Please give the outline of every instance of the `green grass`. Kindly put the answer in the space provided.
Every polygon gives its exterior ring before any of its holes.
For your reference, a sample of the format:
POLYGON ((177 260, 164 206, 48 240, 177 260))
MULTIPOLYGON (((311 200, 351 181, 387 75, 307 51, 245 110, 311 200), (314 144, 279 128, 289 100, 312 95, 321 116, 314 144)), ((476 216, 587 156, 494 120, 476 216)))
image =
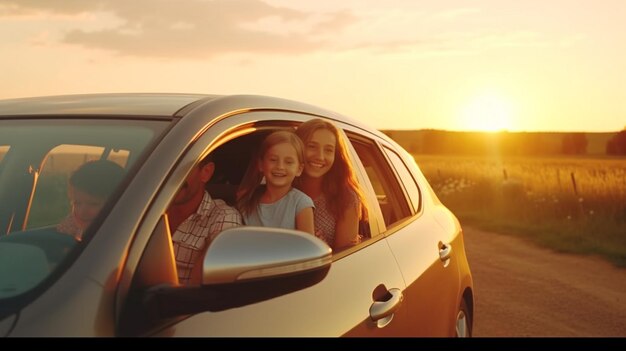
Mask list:
POLYGON ((416 160, 442 202, 454 212, 462 223, 484 229, 526 238, 542 246, 561 252, 602 256, 619 267, 626 267, 626 159, 586 158, 518 158, 498 159, 483 157, 428 156, 416 155, 416 160))

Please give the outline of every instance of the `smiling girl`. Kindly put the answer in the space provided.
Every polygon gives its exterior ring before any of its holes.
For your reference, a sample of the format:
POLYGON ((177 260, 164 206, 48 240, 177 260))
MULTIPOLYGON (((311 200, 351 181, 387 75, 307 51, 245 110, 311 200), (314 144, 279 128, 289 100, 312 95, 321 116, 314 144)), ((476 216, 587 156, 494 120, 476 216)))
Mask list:
POLYGON ((246 225, 277 227, 289 229, 295 229, 314 234, 313 205, 311 198, 299 190, 292 187, 293 180, 302 174, 304 167, 304 148, 301 140, 292 131, 277 131, 266 137, 261 146, 259 156, 243 181, 238 192, 237 206, 241 213, 246 225), (260 184, 265 177, 265 185, 260 184))

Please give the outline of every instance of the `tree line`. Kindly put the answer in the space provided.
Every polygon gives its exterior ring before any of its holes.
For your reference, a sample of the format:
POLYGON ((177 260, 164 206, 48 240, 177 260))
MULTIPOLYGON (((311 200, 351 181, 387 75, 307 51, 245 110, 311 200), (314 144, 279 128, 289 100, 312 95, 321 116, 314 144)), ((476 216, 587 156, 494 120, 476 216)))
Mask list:
MULTIPOLYGON (((452 154, 485 155, 493 154, 504 155, 582 155, 588 153, 589 140, 586 133, 577 132, 565 133, 556 133, 506 132, 494 133, 472 132, 456 132, 436 130, 403 131, 383 130, 382 132, 389 136, 411 153, 420 154, 452 154)), ((607 139, 604 153, 608 155, 626 155, 626 128, 607 139)))
POLYGON ((606 154, 611 155, 626 155, 626 129, 621 131, 608 141, 606 147, 606 154))

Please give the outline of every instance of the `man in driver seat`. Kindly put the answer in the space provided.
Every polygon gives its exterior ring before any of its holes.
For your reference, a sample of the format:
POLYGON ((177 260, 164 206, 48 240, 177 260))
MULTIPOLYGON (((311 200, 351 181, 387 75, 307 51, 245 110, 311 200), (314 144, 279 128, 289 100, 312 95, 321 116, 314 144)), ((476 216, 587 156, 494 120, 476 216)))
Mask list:
POLYGON ((201 270, 193 270, 194 265, 200 260, 209 244, 220 232, 226 229, 242 225, 242 217, 236 209, 227 205, 222 199, 213 199, 205 189, 206 184, 214 174, 215 166, 211 155, 208 155, 195 166, 176 195, 167 211, 170 229, 172 236, 174 251, 180 285, 187 285, 196 281, 192 277, 192 270, 196 272, 201 270))

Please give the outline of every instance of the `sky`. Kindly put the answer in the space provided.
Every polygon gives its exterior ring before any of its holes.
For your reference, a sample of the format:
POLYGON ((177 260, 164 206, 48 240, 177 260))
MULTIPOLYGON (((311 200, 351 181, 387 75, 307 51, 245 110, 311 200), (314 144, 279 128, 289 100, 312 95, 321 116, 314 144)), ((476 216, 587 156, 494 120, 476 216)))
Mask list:
POLYGON ((409 129, 614 132, 626 128, 626 0, 211 0, 0 0, 0 99, 48 95, 116 92, 172 92, 222 94, 255 94, 282 97, 323 107, 359 120, 377 129, 409 129))

